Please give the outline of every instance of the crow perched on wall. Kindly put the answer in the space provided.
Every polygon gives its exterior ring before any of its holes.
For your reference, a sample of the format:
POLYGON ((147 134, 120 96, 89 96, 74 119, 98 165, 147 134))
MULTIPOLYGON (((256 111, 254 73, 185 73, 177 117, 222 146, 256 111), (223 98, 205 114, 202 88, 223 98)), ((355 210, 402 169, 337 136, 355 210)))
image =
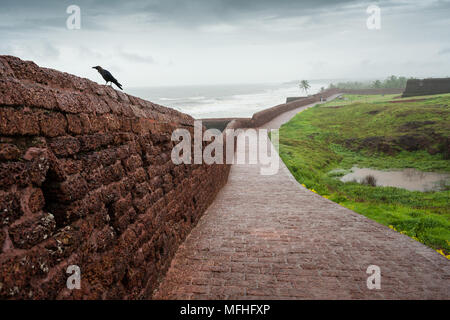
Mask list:
POLYGON ((102 76, 103 78, 106 82, 107 85, 109 81, 113 83, 121 90, 123 90, 122 87, 122 85, 114 78, 110 72, 106 70, 99 66, 94 66, 96 67, 91 67, 97 70, 102 76))

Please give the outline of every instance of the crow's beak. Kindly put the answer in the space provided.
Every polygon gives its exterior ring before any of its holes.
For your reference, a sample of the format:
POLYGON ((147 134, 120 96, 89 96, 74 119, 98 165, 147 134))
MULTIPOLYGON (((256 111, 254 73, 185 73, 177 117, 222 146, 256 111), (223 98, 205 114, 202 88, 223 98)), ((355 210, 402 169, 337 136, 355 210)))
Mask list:
POLYGON ((95 69, 97 68, 95 67, 91 67, 95 69))

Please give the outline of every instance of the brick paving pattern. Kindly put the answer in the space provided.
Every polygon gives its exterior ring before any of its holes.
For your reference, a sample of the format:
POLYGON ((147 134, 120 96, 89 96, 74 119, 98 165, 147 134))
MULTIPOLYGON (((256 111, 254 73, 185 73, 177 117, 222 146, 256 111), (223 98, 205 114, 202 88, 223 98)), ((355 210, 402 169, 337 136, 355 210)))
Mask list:
MULTIPOLYGON (((307 190, 297 183, 280 159, 280 169, 277 175, 261 176, 257 165, 232 165, 228 184, 221 190, 216 199, 183 244, 179 248, 169 270, 154 295, 153 299, 450 299, 450 266, 448 260, 424 245, 307 190), (366 269, 370 265, 378 265, 381 270, 381 289, 368 290, 366 269)), ((277 128, 305 107, 283 114, 263 127, 277 128)))

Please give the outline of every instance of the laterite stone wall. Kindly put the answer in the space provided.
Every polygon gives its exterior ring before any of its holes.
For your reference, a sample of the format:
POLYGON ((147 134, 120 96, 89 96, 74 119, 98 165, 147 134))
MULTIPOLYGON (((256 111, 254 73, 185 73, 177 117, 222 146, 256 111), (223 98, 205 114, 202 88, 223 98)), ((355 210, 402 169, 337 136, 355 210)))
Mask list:
POLYGON ((402 96, 405 97, 439 94, 450 93, 450 78, 432 78, 428 79, 411 79, 407 81, 406 88, 402 96))
POLYGON ((0 299, 131 299, 148 298, 167 269, 177 248, 211 203, 219 190, 227 181, 229 165, 173 165, 170 156, 174 144, 171 140, 172 131, 177 128, 186 128, 193 132, 193 119, 189 116, 78 77, 38 66, 11 56, 0 56, 0 299), (66 289, 68 265, 78 265, 81 270, 81 290, 66 289))

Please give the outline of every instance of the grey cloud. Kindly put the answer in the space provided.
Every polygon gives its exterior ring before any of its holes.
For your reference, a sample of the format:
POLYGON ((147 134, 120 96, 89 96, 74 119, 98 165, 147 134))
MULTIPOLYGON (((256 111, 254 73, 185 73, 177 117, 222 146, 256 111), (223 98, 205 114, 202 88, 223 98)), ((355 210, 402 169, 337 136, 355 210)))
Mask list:
POLYGON ((396 72, 410 73, 419 72, 429 75, 450 69, 446 58, 450 52, 448 12, 450 8, 450 1, 436 0, 271 0, 150 0, 146 1, 92 0, 60 0, 46 1, 24 0, 0 0, 0 53, 9 53, 28 59, 45 62, 47 66, 63 69, 89 77, 97 77, 87 65, 103 65, 130 84, 141 85, 149 80, 144 75, 150 71, 160 75, 157 80, 168 84, 176 82, 232 82, 238 77, 245 77, 244 82, 257 81, 287 80, 299 71, 319 77, 373 76, 380 77, 396 72), (370 3, 379 4, 382 10, 382 30, 369 32, 365 25, 366 13, 365 8, 370 3), (81 30, 66 31, 67 8, 71 3, 81 7, 81 30), (429 64, 423 65, 423 61, 436 61, 441 67, 429 64))
POLYGON ((78 50, 80 58, 91 58, 99 60, 104 60, 110 57, 107 55, 97 50, 92 49, 83 45, 78 48, 78 50))
POLYGON ((133 62, 141 63, 154 64, 155 62, 154 58, 150 56, 146 56, 135 53, 127 52, 121 52, 120 55, 124 58, 133 62))
MULTIPOLYGON (((316 14, 316 18, 320 18, 320 13, 340 13, 357 10, 364 12, 361 8, 373 2, 368 0, 328 0, 324 1, 310 0, 169 0, 136 0, 124 1, 116 0, 102 1, 80 0, 75 3, 81 8, 82 18, 82 27, 91 30, 113 30, 119 28, 121 19, 125 16, 138 15, 143 17, 142 23, 189 27, 222 23, 239 24, 248 21, 260 20, 265 21, 295 17, 302 17, 316 14)), ((30 1, 2 0, 3 17, 14 16, 15 20, 11 25, 15 28, 24 29, 50 27, 64 27, 67 16, 65 9, 72 4, 73 0, 30 1)), ((446 1, 416 0, 404 1, 382 0, 377 2, 383 9, 396 8, 413 8, 418 5, 443 10, 450 7, 450 2, 446 1)))
MULTIPOLYGON (((83 25, 87 28, 94 29, 104 25, 101 20, 109 18, 113 19, 119 16, 137 14, 146 15, 148 23, 166 23, 174 25, 200 25, 214 23, 222 21, 239 21, 262 17, 276 18, 296 15, 303 16, 316 10, 331 10, 335 7, 359 2, 355 0, 330 0, 324 1, 308 0, 304 1, 292 0, 190 0, 160 0, 140 1, 136 0, 126 1, 113 0, 109 1, 97 1, 81 0, 76 3, 81 9, 83 25)), ((58 27, 63 26, 67 17, 65 10, 74 1, 20 1, 2 0, 2 12, 5 17, 13 15, 15 18, 14 27, 26 29, 31 26, 38 27, 58 27)))
POLYGON ((31 59, 38 59, 42 61, 50 61, 56 59, 60 56, 60 52, 58 48, 46 41, 41 42, 33 45, 21 43, 21 44, 16 43, 8 44, 4 44, 0 46, 0 51, 7 54, 18 56, 31 59))

